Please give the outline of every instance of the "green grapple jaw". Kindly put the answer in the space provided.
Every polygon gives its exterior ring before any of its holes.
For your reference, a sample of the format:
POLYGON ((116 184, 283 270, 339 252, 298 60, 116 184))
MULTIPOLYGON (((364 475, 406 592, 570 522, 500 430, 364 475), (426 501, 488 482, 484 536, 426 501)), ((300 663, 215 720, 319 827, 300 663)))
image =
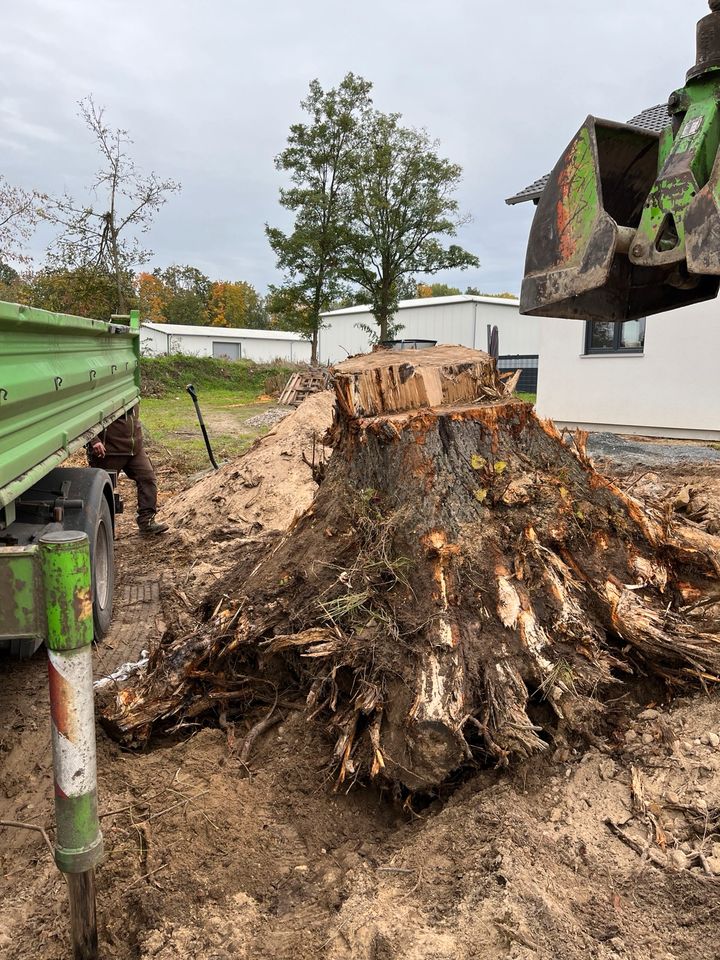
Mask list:
POLYGON ((661 134, 589 117, 557 164, 539 202, 530 235, 521 298, 522 314, 586 320, 629 321, 717 297, 720 283, 720 12, 714 11, 698 24, 698 62, 688 75, 687 86, 670 96, 668 126, 661 134))

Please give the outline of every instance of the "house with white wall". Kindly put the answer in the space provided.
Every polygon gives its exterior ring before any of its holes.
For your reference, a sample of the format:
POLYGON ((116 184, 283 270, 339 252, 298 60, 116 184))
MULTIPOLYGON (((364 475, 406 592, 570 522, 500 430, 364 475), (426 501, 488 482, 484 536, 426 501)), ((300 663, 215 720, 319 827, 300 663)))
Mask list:
POLYGON ((541 358, 536 405, 539 415, 553 419, 557 426, 635 435, 720 441, 720 388, 717 358, 720 354, 720 302, 709 301, 637 321, 619 322, 562 320, 547 318, 528 318, 539 325, 541 358))
POLYGON ((141 354, 145 356, 180 354, 221 358, 232 360, 248 359, 257 362, 269 362, 277 359, 293 362, 309 362, 311 355, 311 343, 299 334, 285 331, 156 323, 141 323, 140 346, 141 354))
MULTIPOLYGON (((532 392, 536 389, 539 355, 540 332, 536 320, 519 316, 519 300, 506 298, 460 295, 401 301, 392 321, 401 326, 395 337, 405 340, 429 340, 444 344, 457 344, 485 351, 490 347, 490 332, 496 326, 498 333, 498 366, 505 370, 523 369, 520 389, 532 392)), ((377 329, 377 324, 369 306, 363 305, 340 309, 323 314, 318 343, 319 358, 322 363, 335 363, 353 355, 370 351, 373 339, 367 329, 377 329)))
MULTIPOLYGON (((623 322, 565 320, 548 318, 525 318, 538 327, 540 358, 536 409, 541 416, 551 418, 561 427, 639 435, 704 440, 720 440, 720 390, 717 358, 720 354, 720 303, 715 299, 641 319, 623 322)), ((660 133, 670 122, 666 103, 646 110, 629 121, 631 125, 660 133)), ((549 178, 545 176, 507 200, 507 204, 538 202, 549 178)))

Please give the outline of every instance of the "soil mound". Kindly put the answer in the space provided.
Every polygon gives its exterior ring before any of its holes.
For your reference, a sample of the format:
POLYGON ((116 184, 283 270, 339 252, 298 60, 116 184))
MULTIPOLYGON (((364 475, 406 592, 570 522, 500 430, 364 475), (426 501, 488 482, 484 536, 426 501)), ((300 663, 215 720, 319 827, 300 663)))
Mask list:
POLYGON ((168 502, 163 509, 163 519, 169 523, 175 537, 189 544, 223 542, 263 530, 274 531, 287 529, 295 517, 309 506, 317 489, 310 467, 303 457, 312 462, 314 445, 316 462, 324 458, 323 435, 332 422, 334 393, 325 391, 310 396, 294 411, 285 417, 265 436, 255 443, 247 453, 210 474, 168 502))

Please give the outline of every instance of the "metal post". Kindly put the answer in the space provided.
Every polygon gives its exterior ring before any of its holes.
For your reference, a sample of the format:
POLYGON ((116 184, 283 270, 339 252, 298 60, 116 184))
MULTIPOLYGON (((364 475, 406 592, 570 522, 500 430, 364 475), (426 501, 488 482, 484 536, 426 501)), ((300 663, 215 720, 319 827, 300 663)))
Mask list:
POLYGON ((40 541, 47 621, 47 639, 55 793, 56 833, 55 858, 58 868, 66 875, 68 882, 74 960, 96 960, 98 953, 94 868, 102 859, 103 843, 97 811, 96 750, 92 666, 93 620, 89 547, 87 534, 73 531, 59 531, 45 535, 40 541))
POLYGON ((186 389, 194 404, 197 416, 208 454, 211 463, 214 469, 218 470, 219 468, 214 456, 211 444, 200 408, 196 391, 193 385, 189 384, 186 389))

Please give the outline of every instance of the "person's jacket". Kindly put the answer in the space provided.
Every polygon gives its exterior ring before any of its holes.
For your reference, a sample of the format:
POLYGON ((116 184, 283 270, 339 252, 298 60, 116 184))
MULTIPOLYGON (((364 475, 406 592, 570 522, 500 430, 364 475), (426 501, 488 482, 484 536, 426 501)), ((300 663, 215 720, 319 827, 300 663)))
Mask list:
POLYGON ((139 416, 139 405, 137 405, 113 422, 93 439, 88 445, 89 450, 92 454, 92 444, 99 440, 104 444, 107 456, 116 455, 132 456, 142 451, 143 447, 142 431, 139 416))

